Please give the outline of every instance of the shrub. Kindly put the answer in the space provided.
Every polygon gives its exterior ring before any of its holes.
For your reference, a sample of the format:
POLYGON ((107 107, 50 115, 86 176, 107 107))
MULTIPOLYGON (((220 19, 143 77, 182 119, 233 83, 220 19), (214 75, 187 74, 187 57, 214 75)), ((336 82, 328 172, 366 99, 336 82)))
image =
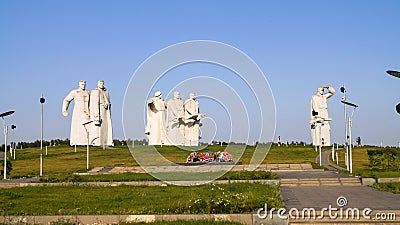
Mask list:
POLYGON ((400 149, 388 148, 384 148, 386 149, 368 150, 367 151, 371 167, 372 169, 393 170, 400 170, 400 149))
POLYGON ((48 183, 68 182, 77 183, 82 182, 83 180, 82 176, 80 176, 75 174, 71 174, 67 176, 61 176, 53 175, 42 177, 39 180, 39 182, 48 183))
MULTIPOLYGON (((7 175, 9 175, 12 170, 12 163, 8 160, 7 159, 6 170, 7 175)), ((1 163, 0 174, 3 175, 4 175, 4 160, 2 160, 1 163)))

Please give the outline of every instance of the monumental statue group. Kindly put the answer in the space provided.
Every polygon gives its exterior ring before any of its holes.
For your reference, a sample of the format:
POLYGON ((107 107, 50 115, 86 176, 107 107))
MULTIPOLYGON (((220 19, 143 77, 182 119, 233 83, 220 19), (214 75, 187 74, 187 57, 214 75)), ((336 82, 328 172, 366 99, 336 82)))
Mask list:
POLYGON ((68 109, 71 102, 74 101, 74 106, 72 114, 70 137, 70 146, 85 145, 88 143, 87 136, 87 132, 89 132, 89 143, 90 145, 106 147, 113 145, 112 131, 111 114, 110 112, 111 108, 111 103, 109 94, 107 90, 104 86, 104 80, 99 80, 96 88, 90 92, 91 91, 86 90, 86 81, 82 80, 79 83, 79 88, 71 91, 64 99, 62 107, 62 113, 64 116, 68 116, 68 109))
POLYGON ((202 117, 207 115, 199 113, 199 104, 194 93, 189 93, 189 98, 184 103, 180 96, 179 92, 175 91, 173 98, 169 99, 167 102, 163 100, 161 91, 155 91, 155 97, 148 99, 147 104, 147 120, 145 132, 149 140, 149 145, 170 145, 193 146, 199 146, 199 129, 201 116, 202 117))

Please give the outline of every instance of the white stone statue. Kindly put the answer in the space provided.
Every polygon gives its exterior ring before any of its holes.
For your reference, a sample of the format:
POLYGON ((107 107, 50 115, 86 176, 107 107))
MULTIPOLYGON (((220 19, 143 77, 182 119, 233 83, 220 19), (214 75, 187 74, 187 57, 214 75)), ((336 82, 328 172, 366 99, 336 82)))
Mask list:
POLYGON ((109 146, 113 146, 112 130, 111 113, 111 103, 109 93, 104 86, 104 81, 99 79, 97 88, 93 89, 90 95, 90 117, 93 122, 91 125, 90 140, 92 145, 97 146, 101 146, 104 148, 109 146))
POLYGON ((199 142, 199 132, 200 120, 202 116, 206 116, 206 114, 200 114, 199 109, 199 104, 193 92, 192 91, 189 95, 189 99, 186 100, 184 104, 184 108, 185 136, 185 146, 198 146, 199 142))
POLYGON ((87 145, 87 133, 83 124, 90 121, 89 105, 90 95, 90 91, 86 90, 86 81, 82 80, 79 83, 79 88, 71 91, 65 98, 63 102, 62 108, 62 112, 63 116, 68 116, 68 108, 71 101, 74 100, 74 107, 72 115, 71 129, 70 134, 70 146, 79 145, 87 145))
POLYGON ((183 119, 184 115, 182 114, 184 113, 183 106, 183 102, 180 96, 179 92, 175 91, 174 93, 174 97, 168 100, 167 105, 167 128, 168 144, 171 145, 183 145, 185 144, 184 133, 184 128, 185 130, 183 119))
POLYGON ((329 123, 332 119, 328 115, 328 110, 327 99, 334 95, 335 91, 331 86, 319 86, 317 93, 312 96, 311 101, 310 119, 312 138, 314 146, 331 146, 330 139, 330 125, 329 123), (328 89, 328 93, 324 93, 324 89, 328 89))
POLYGON ((162 99, 162 95, 161 91, 155 91, 155 98, 150 98, 147 103, 147 123, 145 131, 145 134, 147 134, 149 141, 149 145, 161 145, 166 143, 165 124, 165 116, 166 102, 162 99))

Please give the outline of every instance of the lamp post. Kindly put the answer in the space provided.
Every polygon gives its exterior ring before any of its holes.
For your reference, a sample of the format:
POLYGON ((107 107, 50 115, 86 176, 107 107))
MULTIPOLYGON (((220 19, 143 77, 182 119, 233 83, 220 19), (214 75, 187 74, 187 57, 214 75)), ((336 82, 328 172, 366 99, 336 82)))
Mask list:
MULTIPOLYGON (((387 70, 386 72, 390 75, 395 77, 400 78, 400 73, 399 71, 387 70)), ((399 113, 400 115, 400 103, 396 105, 396 109, 397 113, 399 113)), ((400 147, 400 141, 399 143, 399 149, 400 147)))
POLYGON ((5 143, 4 160, 4 174, 3 179, 7 179, 6 175, 7 173, 7 143, 8 127, 5 122, 4 117, 10 115, 14 113, 16 111, 7 111, 9 112, 5 112, 1 114, 0 115, 1 119, 2 117, 2 121, 4 129, 4 139, 5 143))
POLYGON ((341 101, 344 105, 348 105, 353 107, 353 110, 350 117, 347 120, 348 124, 347 125, 348 134, 349 144, 348 142, 349 148, 349 153, 347 159, 348 157, 348 164, 349 172, 352 173, 352 140, 352 120, 355 110, 358 106, 356 104, 345 101, 341 101))
MULTIPOLYGON (((349 171, 348 157, 349 153, 349 149, 348 142, 349 144, 348 138, 349 140, 348 132, 347 115, 346 108, 346 104, 344 104, 344 117, 345 135, 345 145, 344 143, 346 150, 345 157, 345 161, 346 169, 349 171)), ((340 89, 340 90, 343 94, 342 99, 342 101, 346 101, 346 89, 344 84, 340 89)))
MULTIPOLYGON (((16 153, 16 145, 15 140, 14 141, 14 143, 12 141, 11 143, 12 148, 10 149, 13 151, 11 155, 12 155, 12 156, 15 161, 16 157, 15 155, 16 153), (13 146, 12 143, 15 144, 13 146)), ((11 125, 11 129, 13 130, 16 129, 16 125, 11 125)), ((13 135, 14 137, 12 139, 15 139, 15 137, 15 135, 13 135)), ((14 132, 12 133, 14 134, 14 132)))
POLYGON ((82 124, 84 126, 87 136, 87 158, 86 167, 88 171, 89 169, 89 143, 90 145, 89 138, 89 129, 85 126, 87 125, 93 122, 94 121, 89 121, 82 124))
POLYGON ((319 165, 322 166, 322 147, 321 132, 322 126, 325 121, 331 121, 331 118, 323 118, 318 115, 318 112, 314 111, 312 111, 312 116, 314 117, 314 121, 313 125, 315 130, 315 141, 316 139, 315 151, 318 152, 319 156, 319 165))
POLYGON ((40 99, 41 107, 41 117, 40 134, 40 177, 42 177, 43 173, 43 105, 45 102, 45 98, 43 98, 43 94, 40 99))

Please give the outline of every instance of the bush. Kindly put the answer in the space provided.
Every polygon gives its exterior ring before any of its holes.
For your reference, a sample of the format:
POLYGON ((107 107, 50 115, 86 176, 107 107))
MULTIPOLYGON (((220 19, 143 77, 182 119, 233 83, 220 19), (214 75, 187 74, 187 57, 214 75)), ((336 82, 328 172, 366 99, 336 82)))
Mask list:
POLYGON ((39 182, 48 183, 68 182, 74 183, 78 183, 83 181, 83 179, 81 176, 74 174, 70 174, 72 175, 65 176, 59 175, 61 176, 53 175, 42 177, 39 180, 39 182))
MULTIPOLYGON (((8 160, 7 159, 6 172, 8 176, 12 170, 12 163, 8 160)), ((3 175, 4 175, 4 160, 2 160, 1 163, 0 174, 3 175)))
POLYGON ((271 179, 278 179, 277 173, 276 175, 275 173, 268 171, 230 171, 222 176, 222 177, 218 179, 223 180, 252 180, 271 179))
POLYGON ((398 182, 391 182, 387 183, 377 183, 373 184, 373 187, 380 190, 391 192, 395 194, 400 194, 400 183, 398 182))
POLYGON ((386 149, 371 150, 367 150, 371 168, 373 169, 384 170, 400 170, 400 149, 388 148, 384 148, 386 149))

